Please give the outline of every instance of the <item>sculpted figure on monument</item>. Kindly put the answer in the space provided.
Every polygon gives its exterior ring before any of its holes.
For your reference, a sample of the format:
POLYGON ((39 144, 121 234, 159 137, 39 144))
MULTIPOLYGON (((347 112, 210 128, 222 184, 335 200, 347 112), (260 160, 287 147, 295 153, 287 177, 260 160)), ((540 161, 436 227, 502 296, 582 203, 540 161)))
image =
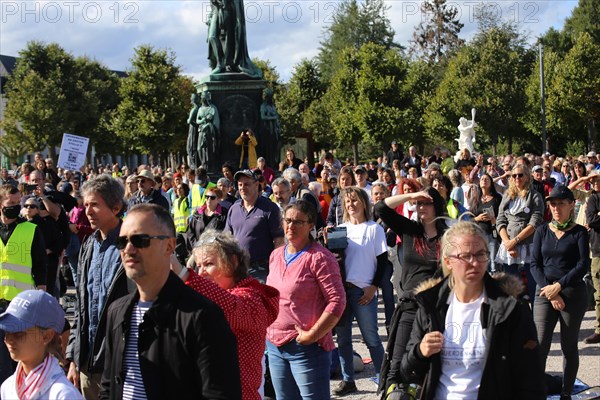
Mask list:
POLYGON ((188 135, 186 148, 188 157, 188 164, 192 169, 196 169, 199 165, 198 144, 197 146, 198 132, 197 116, 199 108, 199 102, 198 95, 194 92, 191 96, 192 109, 190 111, 189 116, 187 122, 189 125, 188 135))
POLYGON ((278 165, 280 156, 280 125, 279 116, 273 100, 273 90, 269 88, 263 89, 263 102, 260 107, 261 120, 262 124, 262 131, 264 147, 265 156, 271 165, 278 165))
POLYGON ((246 40, 246 31, 244 7, 243 0, 211 0, 211 11, 208 20, 208 34, 209 52, 208 56, 212 70, 211 74, 218 74, 228 72, 240 72, 245 74, 251 78, 258 79, 262 78, 262 72, 252 62, 249 55, 246 40))
POLYGON ((210 166, 213 167, 218 156, 219 144, 219 139, 220 121, 217 108, 211 102, 211 95, 209 91, 204 91, 201 95, 201 104, 198 110, 196 120, 198 127, 198 141, 197 145, 200 165, 204 166, 208 168, 211 162, 210 166))

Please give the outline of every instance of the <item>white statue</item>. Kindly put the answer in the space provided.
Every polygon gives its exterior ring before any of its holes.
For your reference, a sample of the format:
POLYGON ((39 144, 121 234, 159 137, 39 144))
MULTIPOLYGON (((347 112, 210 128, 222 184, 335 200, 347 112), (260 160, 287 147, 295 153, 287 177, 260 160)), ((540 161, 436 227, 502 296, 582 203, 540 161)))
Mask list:
POLYGON ((458 139, 457 139, 459 151, 463 150, 465 147, 469 150, 471 154, 474 154, 474 150, 473 143, 475 143, 475 128, 477 125, 475 121, 475 117, 476 111, 473 107, 471 111, 472 115, 472 119, 468 120, 463 117, 460 118, 458 128, 460 135, 458 139))

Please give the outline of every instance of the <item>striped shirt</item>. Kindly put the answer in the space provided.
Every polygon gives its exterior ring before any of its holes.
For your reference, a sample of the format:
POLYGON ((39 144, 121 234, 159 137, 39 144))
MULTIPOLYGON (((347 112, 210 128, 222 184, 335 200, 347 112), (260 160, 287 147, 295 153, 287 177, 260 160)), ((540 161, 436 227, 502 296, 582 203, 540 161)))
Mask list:
POLYGON ((151 306, 153 302, 145 302, 140 301, 134 306, 131 318, 129 336, 126 344, 124 358, 124 364, 125 378, 123 384, 123 400, 143 400, 147 399, 143 379, 140 368, 138 348, 139 326, 143 321, 143 317, 146 312, 151 306))

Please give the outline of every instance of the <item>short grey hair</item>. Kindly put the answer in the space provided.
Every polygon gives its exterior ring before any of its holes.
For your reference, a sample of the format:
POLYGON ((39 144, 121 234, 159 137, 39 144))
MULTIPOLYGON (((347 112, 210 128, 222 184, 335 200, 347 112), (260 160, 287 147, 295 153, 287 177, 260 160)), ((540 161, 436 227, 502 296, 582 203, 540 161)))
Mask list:
POLYGON ((302 178, 300 173, 297 169, 293 168, 288 168, 283 172, 282 176, 286 179, 291 182, 294 181, 300 183, 302 182, 302 178))
POLYGON ((109 208, 113 209, 114 208, 119 207, 124 210, 125 206, 124 197, 125 191, 124 186, 121 180, 116 179, 107 174, 102 174, 85 182, 81 189, 83 196, 94 193, 95 194, 99 194, 109 208))
POLYGON ((229 187, 231 187, 231 183, 228 178, 223 177, 219 179, 218 178, 217 185, 219 185, 220 184, 229 187))
POLYGON ((271 183, 271 187, 280 186, 278 185, 283 185, 289 190, 291 190, 291 183, 286 179, 282 177, 278 177, 271 183))

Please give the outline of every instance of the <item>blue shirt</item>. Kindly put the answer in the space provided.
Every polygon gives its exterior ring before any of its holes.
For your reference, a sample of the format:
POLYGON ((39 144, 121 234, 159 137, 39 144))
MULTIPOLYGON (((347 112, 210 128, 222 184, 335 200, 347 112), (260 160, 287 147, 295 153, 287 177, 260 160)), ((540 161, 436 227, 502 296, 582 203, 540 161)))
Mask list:
POLYGON ((87 306, 89 317, 88 337, 90 348, 93 348, 93 343, 99 323, 101 314, 105 306, 109 288, 121 263, 120 253, 115 244, 116 239, 120 234, 121 222, 118 226, 109 232, 104 242, 98 229, 89 240, 93 240, 93 249, 92 258, 87 277, 87 282, 88 302, 87 306))
POLYGON ((259 196, 256 201, 253 208, 249 211, 246 210, 241 199, 235 202, 229 210, 226 223, 225 230, 231 232, 239 242, 241 247, 249 251, 251 262, 257 262, 268 261, 270 255, 274 248, 273 240, 284 236, 281 224, 280 210, 277 205, 265 197, 259 196))

